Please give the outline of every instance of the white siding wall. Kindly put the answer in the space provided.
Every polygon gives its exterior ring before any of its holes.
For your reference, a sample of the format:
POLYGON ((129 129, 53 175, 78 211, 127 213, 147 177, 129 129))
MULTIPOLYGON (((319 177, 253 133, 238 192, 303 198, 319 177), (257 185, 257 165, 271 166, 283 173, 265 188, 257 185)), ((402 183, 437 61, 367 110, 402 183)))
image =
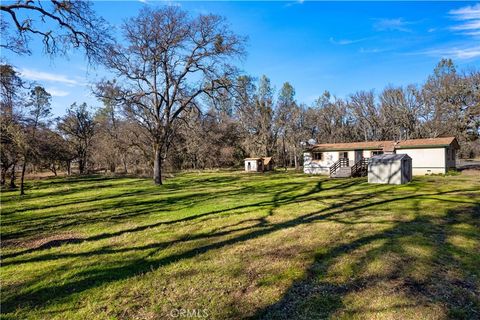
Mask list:
MULTIPOLYGON (((416 149, 397 149, 396 154, 408 154, 412 159, 412 171, 413 175, 422 175, 434 173, 446 173, 449 167, 455 167, 455 160, 447 159, 446 148, 427 148, 423 149, 420 148, 416 149)), ((329 174, 329 169, 339 158, 339 151, 333 151, 331 152, 323 152, 323 161, 312 160, 311 152, 304 152, 304 173, 311 174, 329 174)), ((355 151, 348 151, 348 156, 350 160, 350 165, 354 165, 355 155, 355 151)), ((363 150, 363 158, 371 158, 371 154, 372 150, 363 150)))
POLYGON ((245 163, 245 171, 257 171, 257 161, 255 160, 246 160, 245 163), (250 170, 248 170, 248 163, 250 163, 250 170))
POLYGON ((408 154, 412 159, 413 175, 422 175, 434 173, 446 173, 446 148, 427 148, 423 149, 417 148, 419 149, 397 149, 396 152, 398 154, 408 154))
POLYGON ((304 152, 304 173, 309 174, 329 174, 329 168, 338 160, 339 156, 339 152, 323 152, 323 161, 316 160, 312 160, 312 154, 309 152, 304 152))
POLYGON ((355 151, 348 151, 348 153, 349 165, 352 166, 355 164, 355 151))
POLYGON ((366 158, 370 158, 371 156, 371 150, 363 150, 363 157, 366 158))
POLYGON ((402 184, 401 160, 392 162, 384 163, 369 164, 368 169, 368 183, 396 184, 402 184))
POLYGON ((369 163, 368 170, 368 183, 398 184, 402 184, 407 183, 411 181, 411 159, 403 159, 389 162, 379 162, 369 163))

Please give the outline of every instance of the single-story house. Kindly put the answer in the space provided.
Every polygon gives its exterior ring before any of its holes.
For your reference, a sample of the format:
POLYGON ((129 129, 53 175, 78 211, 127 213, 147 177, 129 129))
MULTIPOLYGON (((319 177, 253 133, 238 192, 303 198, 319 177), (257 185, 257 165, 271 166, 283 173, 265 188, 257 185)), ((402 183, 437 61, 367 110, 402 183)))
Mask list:
POLYGON ((406 154, 384 154, 380 155, 376 155, 369 159, 368 164, 368 183, 398 184, 406 184, 412 180, 412 159, 406 154))
POLYGON ((273 170, 273 161, 272 157, 261 157, 259 158, 248 158, 244 159, 245 163, 245 171, 250 172, 260 172, 269 171, 273 170))
POLYGON ((359 166, 360 163, 366 163, 366 160, 376 155, 387 154, 407 154, 412 160, 412 170, 413 175, 421 175, 437 173, 445 173, 450 169, 456 167, 456 151, 460 147, 455 137, 442 137, 440 138, 412 139, 397 141, 376 141, 345 143, 321 144, 311 145, 304 153, 304 173, 311 174, 329 174, 333 177, 339 171, 345 171, 345 167, 349 167, 353 170, 360 167, 366 170, 366 166, 359 166))

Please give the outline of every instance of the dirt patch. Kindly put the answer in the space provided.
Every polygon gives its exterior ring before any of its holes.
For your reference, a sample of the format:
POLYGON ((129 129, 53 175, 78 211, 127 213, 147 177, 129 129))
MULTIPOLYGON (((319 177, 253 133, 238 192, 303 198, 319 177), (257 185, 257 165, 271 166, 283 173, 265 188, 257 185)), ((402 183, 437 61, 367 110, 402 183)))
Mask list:
POLYGON ((2 241, 1 245, 3 249, 4 248, 11 248, 38 249, 46 249, 60 246, 64 244, 73 243, 79 243, 85 240, 80 234, 72 232, 67 232, 69 233, 64 233, 47 236, 45 235, 41 235, 37 237, 27 239, 17 240, 15 239, 2 241))
POLYGON ((462 175, 471 176, 480 176, 480 169, 466 169, 461 171, 462 175))

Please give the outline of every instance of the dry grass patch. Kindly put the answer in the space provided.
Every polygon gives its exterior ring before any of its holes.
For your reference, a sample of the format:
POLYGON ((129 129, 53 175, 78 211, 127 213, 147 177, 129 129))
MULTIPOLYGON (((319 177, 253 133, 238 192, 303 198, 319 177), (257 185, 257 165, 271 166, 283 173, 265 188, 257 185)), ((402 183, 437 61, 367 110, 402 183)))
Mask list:
POLYGON ((149 180, 97 176, 48 179, 32 182, 29 194, 22 198, 10 192, 2 193, 2 319, 169 319, 173 309, 206 310, 209 319, 237 319, 241 318, 294 319, 354 318, 359 319, 415 319, 476 318, 479 314, 480 179, 467 175, 417 177, 412 183, 402 186, 370 185, 363 179, 332 180, 289 172, 250 175, 232 172, 195 173, 170 178, 163 187, 154 186, 149 180))

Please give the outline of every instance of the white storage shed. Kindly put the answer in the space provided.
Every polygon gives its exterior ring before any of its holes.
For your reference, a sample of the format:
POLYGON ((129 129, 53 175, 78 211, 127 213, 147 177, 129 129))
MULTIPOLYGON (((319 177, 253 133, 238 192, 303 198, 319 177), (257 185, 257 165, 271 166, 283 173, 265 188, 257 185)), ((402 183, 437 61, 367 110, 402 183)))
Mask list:
POLYGON ((244 159, 245 163, 245 171, 250 172, 262 172, 269 171, 273 170, 273 161, 272 157, 261 157, 259 158, 248 158, 244 159))
POLYGON ((412 179, 412 159, 406 154, 385 154, 374 156, 369 160, 368 169, 368 182, 371 183, 396 184, 404 184, 410 182, 412 179))

